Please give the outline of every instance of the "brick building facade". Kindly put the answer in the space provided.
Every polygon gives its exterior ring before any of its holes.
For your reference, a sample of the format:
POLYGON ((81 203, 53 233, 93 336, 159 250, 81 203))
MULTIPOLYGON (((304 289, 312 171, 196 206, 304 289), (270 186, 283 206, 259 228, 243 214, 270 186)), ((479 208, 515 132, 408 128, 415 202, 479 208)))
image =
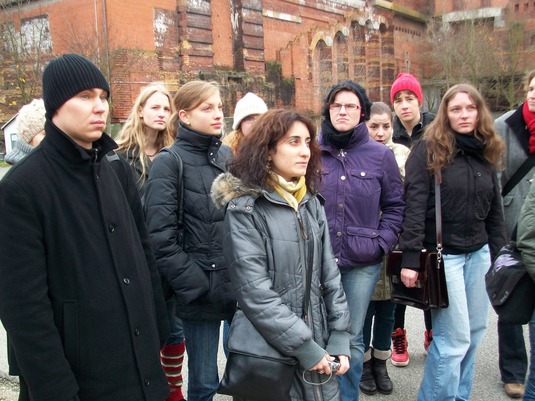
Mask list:
MULTIPOLYGON (((186 81, 193 79, 216 80, 222 84, 225 114, 232 115, 235 102, 247 91, 254 91, 265 99, 270 107, 293 107, 313 115, 319 114, 323 98, 332 83, 344 79, 353 79, 366 87, 371 99, 389 102, 389 88, 398 72, 409 70, 423 81, 429 77, 428 65, 422 55, 428 46, 426 38, 427 20, 437 15, 448 15, 452 20, 466 18, 466 10, 487 10, 496 20, 506 13, 523 12, 527 4, 535 8, 535 2, 523 0, 483 0, 459 1, 432 0, 370 1, 348 0, 124 0, 0 0, 4 11, 0 19, 6 37, 6 28, 18 38, 22 38, 27 49, 38 44, 40 61, 31 79, 38 83, 46 59, 65 52, 82 53, 96 62, 109 78, 112 85, 112 122, 124 121, 141 87, 152 81, 163 81, 173 90, 186 81), (36 26, 41 33, 37 44, 35 33, 36 26)), ((0 80, 3 90, 0 94, 0 122, 8 120, 21 106, 20 90, 13 82, 21 78, 11 66, 17 63, 11 58, 12 50, 4 43, 0 80)), ((40 92, 37 86, 33 92, 39 97, 40 92)))

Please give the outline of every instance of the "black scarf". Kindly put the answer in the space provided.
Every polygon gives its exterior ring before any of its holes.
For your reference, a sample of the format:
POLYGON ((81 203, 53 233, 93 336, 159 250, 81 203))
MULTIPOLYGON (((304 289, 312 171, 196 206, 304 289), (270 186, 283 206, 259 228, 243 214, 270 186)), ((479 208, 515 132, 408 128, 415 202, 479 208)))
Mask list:
POLYGON ((462 151, 466 154, 474 157, 483 158, 483 152, 485 148, 485 144, 478 139, 472 135, 467 135, 454 132, 455 137, 456 141, 456 147, 462 151))
POLYGON ((321 125, 321 130, 323 139, 325 143, 329 143, 340 149, 346 148, 351 138, 351 136, 355 129, 348 130, 350 131, 340 132, 335 129, 330 120, 324 119, 321 125))

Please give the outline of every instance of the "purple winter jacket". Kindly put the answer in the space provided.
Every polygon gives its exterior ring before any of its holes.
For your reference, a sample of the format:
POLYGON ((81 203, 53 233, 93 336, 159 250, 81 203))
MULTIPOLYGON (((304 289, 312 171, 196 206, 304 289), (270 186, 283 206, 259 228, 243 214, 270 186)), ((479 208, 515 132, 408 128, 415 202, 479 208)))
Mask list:
POLYGON ((326 198, 325 207, 334 254, 339 266, 350 267, 362 267, 380 263, 385 255, 392 251, 398 243, 398 236, 403 222, 405 205, 402 180, 393 152, 386 146, 370 139, 366 125, 363 122, 356 126, 348 146, 342 150, 329 143, 324 143, 320 138, 323 180, 321 194, 326 198))

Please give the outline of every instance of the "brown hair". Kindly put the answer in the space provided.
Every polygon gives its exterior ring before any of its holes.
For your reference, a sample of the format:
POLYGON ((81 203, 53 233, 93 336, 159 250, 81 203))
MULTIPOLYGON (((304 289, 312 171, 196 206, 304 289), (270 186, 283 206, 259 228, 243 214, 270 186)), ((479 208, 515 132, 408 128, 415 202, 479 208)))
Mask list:
POLYGON ((172 126, 177 129, 180 121, 179 114, 180 110, 189 111, 194 109, 215 94, 220 94, 220 88, 218 83, 214 81, 207 81, 195 80, 187 83, 180 87, 176 92, 173 99, 176 113, 172 119, 172 126))
POLYGON ((505 145, 502 139, 498 135, 495 130, 492 116, 482 96, 476 88, 469 84, 457 84, 450 88, 443 97, 435 118, 426 128, 423 138, 427 140, 427 153, 428 168, 433 172, 437 172, 453 161, 455 145, 455 139, 454 132, 450 125, 447 112, 449 103, 458 93, 466 93, 476 105, 478 113, 478 119, 474 134, 475 137, 482 141, 485 146, 483 153, 483 158, 496 167, 501 167, 502 156, 505 149, 505 145))
POLYGON ((390 120, 391 124, 393 122, 393 118, 392 111, 388 105, 386 103, 382 102, 373 102, 371 106, 370 113, 370 117, 373 115, 379 115, 386 114, 390 116, 390 120))
POLYGON ((174 99, 175 107, 177 111, 183 110, 188 111, 195 108, 213 95, 220 92, 219 85, 217 82, 210 82, 197 80, 195 81, 190 81, 179 88, 175 94, 174 99))
POLYGON ((533 79, 534 77, 535 79, 535 70, 532 70, 528 72, 525 77, 525 87, 527 91, 528 89, 530 84, 533 79))
POLYGON ((305 176, 307 188, 313 193, 318 192, 321 179, 321 171, 320 150, 317 140, 316 126, 309 118, 297 112, 283 109, 272 109, 261 115, 256 121, 250 135, 244 138, 239 147, 236 155, 229 166, 229 171, 240 179, 244 184, 252 187, 273 188, 269 164, 269 152, 275 149, 280 140, 284 138, 292 125, 296 122, 304 123, 310 133, 310 158, 305 176))

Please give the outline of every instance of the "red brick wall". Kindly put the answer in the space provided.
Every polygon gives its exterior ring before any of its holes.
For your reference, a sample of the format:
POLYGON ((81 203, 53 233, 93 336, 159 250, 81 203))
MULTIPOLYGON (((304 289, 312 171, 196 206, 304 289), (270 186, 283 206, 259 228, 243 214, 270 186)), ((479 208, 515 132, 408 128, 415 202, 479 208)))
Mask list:
MULTIPOLYGON (((364 6, 373 2, 341 0, 336 1, 324 0, 164 0, 106 0, 106 12, 113 100, 113 122, 125 119, 136 96, 143 85, 156 80, 166 82, 174 91, 180 83, 201 77, 217 79, 224 84, 228 114, 232 113, 234 103, 249 89, 261 94, 271 106, 287 106, 287 96, 297 109, 318 113, 325 90, 335 81, 348 77, 363 84, 375 100, 381 99, 388 102, 389 87, 398 72, 408 70, 420 78, 425 76, 426 64, 422 56, 426 45, 424 23, 388 5, 415 11, 421 15, 454 11, 459 8, 460 0, 415 0, 383 1, 384 7, 364 6), (285 93, 286 99, 273 82, 263 82, 267 63, 279 63, 286 90, 293 80, 294 93, 285 93), (233 24, 233 12, 239 12, 239 26, 233 24)), ((102 1, 88 0, 57 0, 44 6, 34 3, 28 10, 29 15, 48 15, 54 53, 77 51, 92 56, 107 74, 102 1), (91 48, 98 40, 99 54, 91 48), (79 48, 72 47, 74 35, 79 48)), ((515 0, 467 0, 462 3, 469 9, 490 5, 496 7, 509 6, 509 14, 513 13, 515 0)), ((1 107, 0 121, 6 121, 13 113, 13 107, 6 106, 17 94, 9 90, 1 107)), ((527 24, 532 33, 535 28, 532 17, 527 24)), ((531 34, 526 34, 526 42, 531 40, 531 34)), ((525 1, 519 0, 522 11, 525 1)))

